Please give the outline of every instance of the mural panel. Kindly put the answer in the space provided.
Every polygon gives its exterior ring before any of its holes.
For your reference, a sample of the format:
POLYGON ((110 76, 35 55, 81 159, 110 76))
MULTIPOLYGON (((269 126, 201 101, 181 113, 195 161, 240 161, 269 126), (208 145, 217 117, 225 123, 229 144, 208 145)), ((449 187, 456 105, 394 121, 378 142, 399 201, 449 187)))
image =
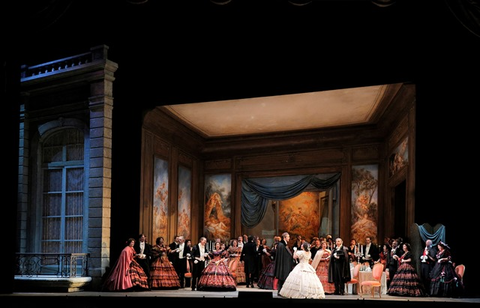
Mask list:
POLYGON ((377 244, 377 236, 378 230, 377 226, 378 212, 378 165, 360 165, 352 167, 352 187, 351 230, 351 237, 361 244, 365 243, 365 237, 370 236, 373 242, 377 244))
POLYGON ((204 222, 205 220, 204 229, 205 236, 208 240, 212 240, 219 238, 227 242, 231 237, 230 233, 231 227, 231 174, 220 174, 218 175, 205 175, 205 205, 204 222))
POLYGON ((291 239, 295 239, 297 235, 301 235, 305 239, 310 242, 313 237, 319 237, 320 221, 319 217, 322 217, 320 210, 320 196, 318 192, 304 192, 299 195, 290 199, 279 201, 279 233, 288 232, 290 235, 291 239))
POLYGON ((395 174, 405 166, 408 164, 408 138, 407 136, 400 144, 389 157, 389 176, 393 176, 395 174))
POLYGON ((177 235, 183 235, 186 239, 190 238, 191 222, 191 191, 192 175, 191 170, 183 166, 179 166, 178 171, 178 212, 177 235))
POLYGON ((167 233, 168 202, 168 189, 169 185, 168 180, 169 177, 168 172, 168 161, 155 157, 154 165, 153 210, 153 240, 160 236, 166 237, 167 233))

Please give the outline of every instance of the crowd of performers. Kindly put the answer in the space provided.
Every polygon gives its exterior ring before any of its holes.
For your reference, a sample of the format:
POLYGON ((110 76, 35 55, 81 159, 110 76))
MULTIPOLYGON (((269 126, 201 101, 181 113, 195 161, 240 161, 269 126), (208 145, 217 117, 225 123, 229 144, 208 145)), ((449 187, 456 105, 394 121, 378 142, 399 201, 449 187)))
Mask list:
POLYGON ((103 286, 104 291, 130 291, 189 288, 193 291, 235 291, 239 285, 245 285, 248 289, 256 287, 268 290, 278 290, 278 295, 290 298, 323 298, 329 294, 343 295, 345 291, 345 284, 351 277, 351 271, 355 264, 360 263, 365 267, 372 267, 377 263, 383 264, 387 279, 387 294, 397 296, 421 296, 458 297, 462 296, 464 289, 462 278, 456 272, 449 245, 441 241, 434 245, 431 240, 426 240, 422 255, 416 258, 413 254, 409 243, 405 243, 402 238, 388 239, 381 245, 374 244, 368 236, 361 245, 353 238, 347 246, 340 238, 333 239, 329 234, 325 237, 315 237, 308 243, 298 234, 292 241, 286 232, 281 236, 274 236, 272 244, 268 245, 265 238, 244 235, 231 239, 227 242, 220 239, 209 241, 202 236, 196 244, 182 236, 177 236, 168 245, 163 237, 158 237, 153 245, 147 243, 145 234, 140 234, 138 239, 130 238, 113 267, 107 274, 103 286), (280 267, 285 268, 283 251, 287 251, 291 257, 284 272, 279 274, 280 267), (336 266, 342 263, 342 271, 336 274, 331 271, 336 266), (281 260, 282 265, 277 265, 277 259, 281 260))

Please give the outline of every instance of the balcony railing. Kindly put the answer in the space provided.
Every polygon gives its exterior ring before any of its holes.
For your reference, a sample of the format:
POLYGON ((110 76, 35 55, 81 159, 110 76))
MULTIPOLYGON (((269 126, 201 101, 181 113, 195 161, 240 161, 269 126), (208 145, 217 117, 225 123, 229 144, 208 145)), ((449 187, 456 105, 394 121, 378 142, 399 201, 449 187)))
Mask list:
POLYGON ((53 276, 69 278, 78 277, 88 277, 88 263, 89 253, 16 253, 16 270, 15 275, 27 277, 53 276))
POLYGON ((89 64, 93 63, 98 60, 102 61, 107 58, 107 53, 108 47, 104 45, 102 45, 91 48, 90 52, 88 52, 69 57, 64 58, 49 62, 31 66, 23 65, 21 67, 21 80, 23 81, 31 79, 43 77, 67 71, 68 70, 76 69, 89 64))

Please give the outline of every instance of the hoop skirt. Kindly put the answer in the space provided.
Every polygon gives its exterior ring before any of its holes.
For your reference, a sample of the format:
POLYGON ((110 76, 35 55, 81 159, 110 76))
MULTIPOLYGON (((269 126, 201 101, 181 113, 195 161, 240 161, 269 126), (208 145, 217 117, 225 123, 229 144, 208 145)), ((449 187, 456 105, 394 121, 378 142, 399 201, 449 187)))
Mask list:
POLYGON ((311 265, 316 271, 316 273, 320 280, 326 294, 334 294, 335 290, 335 284, 328 282, 328 272, 330 261, 330 259, 324 259, 331 255, 331 250, 322 250, 318 250, 313 260, 311 265))
MULTIPOLYGON (((424 286, 421 280, 414 267, 410 263, 406 262, 400 264, 397 270, 390 283, 387 293, 389 295, 399 296, 403 296, 422 297, 427 295, 425 291, 424 286)), ((406 256, 403 258, 407 259, 411 258, 411 254, 406 256)), ((406 253, 409 254, 409 252, 406 253)))
POLYGON ((236 283, 234 278, 230 270, 223 259, 227 257, 227 252, 224 250, 220 251, 214 251, 209 253, 214 257, 203 270, 198 282, 197 286, 197 290, 202 291, 236 291, 236 283))
POLYGON ((246 280, 244 268, 244 263, 240 261, 242 249, 241 247, 236 247, 230 246, 227 251, 228 255, 228 260, 227 265, 229 268, 231 272, 234 277, 236 284, 237 285, 246 283, 246 280))
POLYGON ((150 277, 151 285, 151 289, 176 289, 180 288, 180 283, 178 275, 173 266, 170 262, 166 254, 162 254, 162 255, 156 258, 151 265, 150 277))
POLYGON ((258 281, 257 286, 262 289, 274 290, 278 289, 277 288, 274 282, 275 280, 274 274, 275 270, 275 262, 276 261, 272 260, 261 273, 258 281))
POLYGON ((315 269, 309 264, 311 253, 308 251, 297 251, 299 262, 288 275, 279 293, 283 297, 287 298, 310 299, 324 299, 325 297, 324 289, 320 280, 316 273, 315 269))
POLYGON ((104 283, 103 288, 108 291, 123 291, 137 289, 149 290, 148 278, 140 264, 134 259, 135 251, 133 247, 127 246, 122 251, 114 267, 104 283))
POLYGON ((438 297, 459 297, 463 295, 464 286, 459 278, 455 272, 455 269, 453 265, 450 261, 445 261, 447 262, 436 263, 430 274, 431 279, 430 286, 430 295, 438 297))

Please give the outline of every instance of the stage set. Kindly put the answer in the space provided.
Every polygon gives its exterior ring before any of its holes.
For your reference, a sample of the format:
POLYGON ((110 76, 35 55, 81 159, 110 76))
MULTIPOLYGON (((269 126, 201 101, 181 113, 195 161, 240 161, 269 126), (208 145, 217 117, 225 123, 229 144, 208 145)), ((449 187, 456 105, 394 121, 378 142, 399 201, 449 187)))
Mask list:
POLYGON ((471 306, 479 307, 480 303, 480 298, 454 298, 432 297, 400 297, 383 294, 379 297, 377 293, 373 298, 370 294, 360 295, 356 294, 336 295, 326 295, 326 299, 288 299, 277 295, 277 290, 267 290, 256 288, 248 288, 242 285, 237 287, 236 291, 226 292, 204 291, 193 291, 189 288, 174 290, 159 290, 132 292, 99 292, 83 291, 71 293, 26 293, 0 294, 0 299, 4 308, 11 307, 20 308, 45 305, 49 307, 89 308, 102 308, 114 305, 131 306, 150 306, 172 304, 183 307, 191 305, 198 307, 218 306, 223 307, 237 304, 244 305, 251 303, 255 305, 266 305, 278 307, 292 307, 292 305, 301 303, 307 305, 325 304, 330 306, 337 305, 365 305, 379 307, 393 307, 449 307, 453 306, 457 308, 471 306))

